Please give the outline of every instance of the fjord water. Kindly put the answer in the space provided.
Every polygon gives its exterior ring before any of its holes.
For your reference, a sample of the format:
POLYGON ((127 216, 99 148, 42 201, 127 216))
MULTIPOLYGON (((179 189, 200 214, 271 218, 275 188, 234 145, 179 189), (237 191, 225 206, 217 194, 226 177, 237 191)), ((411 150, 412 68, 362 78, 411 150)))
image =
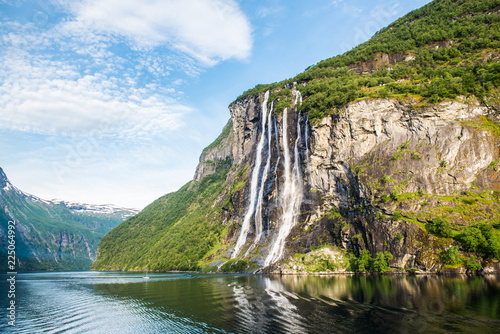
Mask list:
MULTIPOLYGON (((500 328, 500 279, 496 277, 460 277, 450 278, 434 276, 422 277, 295 276, 174 274, 152 274, 148 281, 144 280, 141 273, 65 272, 61 273, 34 273, 17 275, 16 296, 16 329, 8 327, 6 315, 2 317, 0 332, 5 333, 222 333, 425 333, 459 332, 494 333, 500 328)), ((1 287, 2 291, 7 291, 5 275, 1 287)), ((2 304, 5 315, 6 296, 2 296, 2 304)))

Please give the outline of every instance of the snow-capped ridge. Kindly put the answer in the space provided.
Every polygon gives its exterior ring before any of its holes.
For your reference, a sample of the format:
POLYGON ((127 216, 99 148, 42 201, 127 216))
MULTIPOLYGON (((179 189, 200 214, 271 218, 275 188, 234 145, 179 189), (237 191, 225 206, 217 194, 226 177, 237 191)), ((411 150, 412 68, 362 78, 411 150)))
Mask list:
POLYGON ((121 214, 121 218, 127 218, 136 215, 140 210, 132 208, 125 208, 110 204, 91 204, 68 201, 57 199, 47 200, 31 194, 22 191, 13 185, 9 180, 0 166, 0 186, 3 191, 8 192, 12 191, 25 198, 34 202, 37 202, 52 206, 63 206, 75 213, 105 214, 121 214))

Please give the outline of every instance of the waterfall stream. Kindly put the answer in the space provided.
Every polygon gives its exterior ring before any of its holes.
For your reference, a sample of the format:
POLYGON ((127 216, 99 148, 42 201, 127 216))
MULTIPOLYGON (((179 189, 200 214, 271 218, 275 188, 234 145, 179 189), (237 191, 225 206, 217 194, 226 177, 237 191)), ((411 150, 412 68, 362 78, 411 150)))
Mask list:
POLYGON ((270 110, 268 114, 267 127, 267 161, 264 170, 262 174, 258 196, 256 211, 255 216, 255 238, 253 243, 248 249, 245 255, 245 257, 253 250, 260 240, 262 236, 263 232, 263 204, 265 184, 267 180, 269 171, 271 166, 271 142, 272 138, 271 121, 271 117, 274 103, 272 101, 270 110))
POLYGON ((297 105, 297 102, 300 102, 300 106, 302 103, 302 96, 300 92, 301 91, 299 91, 295 89, 292 92, 292 94, 295 94, 295 99, 294 104, 297 105))
POLYGON ((269 91, 267 91, 264 96, 264 100, 261 107, 262 111, 261 122, 261 126, 262 132, 256 150, 256 158, 254 167, 252 172, 250 188, 250 202, 242 224, 241 230, 233 252, 230 258, 235 258, 240 252, 247 239, 250 228, 250 224, 255 212, 259 184, 261 183, 259 179, 262 160, 262 152, 264 148, 264 144, 266 135, 267 109, 267 104, 269 97, 269 91))
MULTIPOLYGON (((265 210, 264 201, 266 194, 266 185, 271 169, 275 174, 275 182, 278 189, 279 197, 277 205, 281 210, 281 214, 278 220, 274 236, 269 242, 269 251, 264 261, 264 265, 268 266, 281 259, 284 253, 286 240, 298 222, 303 195, 303 178, 301 168, 301 155, 300 148, 302 144, 302 131, 301 122, 304 126, 305 152, 303 157, 306 161, 306 168, 308 168, 309 150, 308 141, 309 137, 308 120, 299 113, 296 122, 296 137, 294 143, 293 151, 289 148, 288 117, 289 112, 288 108, 283 109, 282 128, 282 152, 280 148, 280 143, 276 118, 272 119, 274 100, 268 113, 267 104, 269 97, 269 91, 266 91, 262 105, 261 124, 261 133, 255 154, 255 162, 251 175, 249 204, 243 220, 242 226, 231 258, 236 258, 240 253, 247 240, 254 221, 255 236, 253 241, 245 253, 244 257, 250 256, 262 239, 264 232, 264 218, 265 210), (276 163, 272 165, 272 148, 273 130, 276 143, 276 163), (278 171, 281 161, 283 166, 283 180, 281 185, 278 181, 278 171), (267 158, 263 167, 263 157, 267 158), (267 157, 265 147, 267 142, 267 157)), ((294 89, 292 93, 295 97, 294 104, 302 103, 302 97, 299 91, 294 89)), ((267 226, 269 235, 269 217, 267 217, 267 226)))
POLYGON ((305 145, 305 149, 306 149, 305 153, 306 169, 306 174, 309 181, 310 181, 310 176, 311 172, 310 167, 310 163, 309 144, 309 118, 307 114, 306 118, 304 127, 305 127, 304 131, 305 141, 304 139, 305 145))
POLYGON ((283 112, 283 143, 284 165, 284 175, 285 177, 283 189, 281 195, 281 200, 282 214, 280 218, 280 224, 277 228, 277 234, 273 242, 270 250, 265 260, 265 267, 279 260, 283 255, 286 238, 288 237, 292 229, 296 225, 300 212, 300 207, 302 200, 302 180, 300 166, 299 144, 301 140, 300 125, 300 114, 297 119, 297 137, 295 141, 294 151, 293 168, 290 154, 288 138, 288 110, 286 107, 283 112))

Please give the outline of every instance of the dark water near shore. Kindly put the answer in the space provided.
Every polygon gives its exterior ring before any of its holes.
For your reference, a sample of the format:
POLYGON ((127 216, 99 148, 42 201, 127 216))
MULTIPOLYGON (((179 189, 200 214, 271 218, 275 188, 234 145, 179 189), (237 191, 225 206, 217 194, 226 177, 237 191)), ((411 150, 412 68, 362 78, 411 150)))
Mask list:
POLYGON ((149 281, 142 279, 142 274, 134 273, 67 272, 63 273, 44 273, 18 274, 16 286, 16 328, 9 327, 6 315, 8 285, 4 274, 0 286, 2 309, 0 332, 5 333, 253 333, 441 333, 445 332, 500 333, 500 281, 498 277, 449 278, 433 276, 427 277, 358 277, 340 276, 328 277, 306 276, 216 275, 190 274, 152 274, 149 281))

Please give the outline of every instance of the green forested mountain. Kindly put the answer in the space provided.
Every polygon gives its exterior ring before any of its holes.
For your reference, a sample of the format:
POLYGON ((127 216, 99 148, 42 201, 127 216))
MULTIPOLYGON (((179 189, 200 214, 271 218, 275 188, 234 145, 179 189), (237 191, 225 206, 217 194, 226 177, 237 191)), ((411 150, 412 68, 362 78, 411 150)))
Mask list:
MULTIPOLYGON (((460 95, 474 95, 481 99, 492 97, 492 93, 500 84, 500 66, 498 62, 500 43, 500 0, 442 0, 433 2, 404 16, 378 32, 368 41, 346 53, 320 62, 293 78, 269 85, 259 85, 245 92, 241 97, 252 94, 256 95, 269 89, 281 88, 294 82, 301 84, 298 88, 304 97, 303 111, 309 113, 311 120, 320 119, 338 108, 358 99, 415 96, 423 99, 422 103, 434 103, 447 99, 453 99, 460 95)), ((277 110, 281 110, 291 102, 290 90, 280 90, 275 97, 281 101, 277 110)))
POLYGON ((434 271, 450 268, 469 270, 496 267, 500 258, 500 179, 497 167, 499 159, 500 113, 498 90, 500 83, 500 0, 437 0, 404 16, 375 34, 373 38, 344 54, 319 62, 295 77, 276 83, 257 86, 245 92, 230 105, 231 120, 217 139, 203 153, 194 179, 176 192, 164 196, 108 233, 103 239, 93 268, 97 270, 143 270, 147 264, 153 270, 215 270, 234 271, 256 269, 299 271, 371 270, 382 271, 392 268, 434 271))
POLYGON ((16 243, 17 271, 54 270, 88 270, 95 259, 97 247, 102 236, 125 219, 136 213, 136 210, 123 209, 111 206, 97 206, 64 202, 65 201, 47 201, 23 192, 12 185, 0 167, 0 221, 2 228, 0 232, 2 246, 0 254, 5 266, 7 265, 6 255, 7 249, 8 221, 16 221, 15 237, 16 243))
POLYGON ((227 227, 220 223, 222 208, 218 206, 212 207, 213 203, 222 190, 227 170, 225 169, 217 173, 206 177, 201 182, 190 182, 177 191, 163 196, 142 210, 140 214, 127 220, 102 239, 100 246, 100 253, 92 268, 106 269, 106 263, 114 263, 109 269, 142 270, 148 263, 153 271, 162 268, 177 270, 196 270, 201 269, 198 261, 205 256, 217 245, 219 238, 227 233, 227 227))

